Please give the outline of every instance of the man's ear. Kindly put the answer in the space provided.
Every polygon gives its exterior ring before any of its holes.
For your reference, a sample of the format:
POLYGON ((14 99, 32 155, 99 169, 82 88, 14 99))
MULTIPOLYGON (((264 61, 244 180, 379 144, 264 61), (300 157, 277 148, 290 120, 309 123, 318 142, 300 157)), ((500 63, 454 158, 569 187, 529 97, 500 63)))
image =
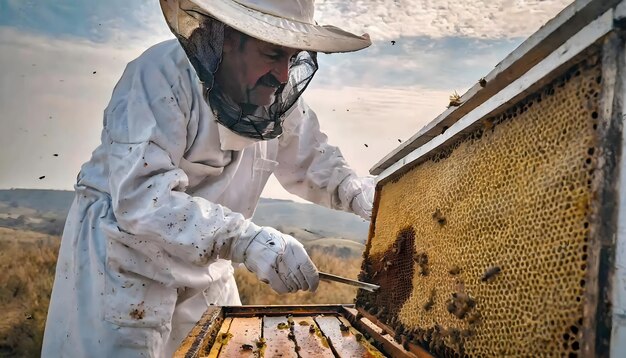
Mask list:
POLYGON ((230 27, 226 27, 224 33, 223 53, 228 53, 232 52, 236 49, 240 49, 242 44, 242 34, 238 31, 230 27))
POLYGON ((228 53, 232 52, 235 47, 236 49, 235 36, 233 36, 233 32, 226 29, 224 35, 223 50, 222 48, 223 53, 228 53))

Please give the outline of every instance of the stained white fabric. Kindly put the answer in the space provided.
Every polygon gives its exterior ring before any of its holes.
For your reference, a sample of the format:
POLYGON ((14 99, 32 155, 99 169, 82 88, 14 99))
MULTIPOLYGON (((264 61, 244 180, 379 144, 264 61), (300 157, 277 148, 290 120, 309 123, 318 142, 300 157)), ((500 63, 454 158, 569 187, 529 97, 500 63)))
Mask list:
POLYGON ((328 144, 325 135, 320 132, 316 116, 302 100, 286 119, 284 136, 274 140, 254 142, 240 150, 224 150, 217 124, 203 96, 200 83, 178 42, 172 39, 154 46, 129 64, 115 88, 110 102, 104 113, 104 126, 100 145, 78 175, 75 198, 68 215, 60 250, 44 339, 42 356, 50 357, 169 357, 209 305, 241 305, 233 276, 232 251, 243 233, 252 226, 250 220, 262 190, 272 171, 287 190, 315 203, 348 211, 359 188, 340 184, 354 175, 337 148, 328 144))

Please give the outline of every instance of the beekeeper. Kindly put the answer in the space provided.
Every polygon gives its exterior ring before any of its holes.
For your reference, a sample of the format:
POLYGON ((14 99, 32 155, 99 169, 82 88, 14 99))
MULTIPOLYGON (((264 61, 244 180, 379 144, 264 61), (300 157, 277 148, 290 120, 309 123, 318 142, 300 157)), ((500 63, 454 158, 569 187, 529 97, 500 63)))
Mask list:
POLYGON ((286 190, 316 204, 355 213, 369 220, 373 197, 373 177, 358 178, 337 149, 320 130, 316 115, 300 98, 317 69, 316 52, 329 53, 355 51, 371 45, 368 37, 350 34, 335 27, 316 25, 313 0, 160 0, 167 23, 177 38, 154 46, 128 64, 105 111, 101 143, 78 174, 75 199, 68 215, 59 255, 43 345, 43 357, 170 357, 209 305, 241 305, 230 262, 241 263, 279 293, 317 289, 318 271, 297 239, 269 227, 259 227, 249 220, 269 176, 273 173, 286 190))

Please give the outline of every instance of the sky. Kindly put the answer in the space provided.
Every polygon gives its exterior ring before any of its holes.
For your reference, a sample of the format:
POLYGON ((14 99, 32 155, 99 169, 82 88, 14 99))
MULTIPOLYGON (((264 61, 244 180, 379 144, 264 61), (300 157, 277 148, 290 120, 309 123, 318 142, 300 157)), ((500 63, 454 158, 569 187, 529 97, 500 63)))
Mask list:
MULTIPOLYGON (((568 5, 572 1, 558 0, 469 0, 317 0, 315 19, 321 24, 330 24, 358 34, 368 33, 374 43, 368 49, 348 54, 319 55, 320 68, 303 97, 317 114, 322 129, 329 137, 330 143, 337 145, 358 175, 367 175, 373 165, 446 109, 451 94, 455 91, 462 94, 490 71, 529 36, 568 5)), ((0 188, 72 189, 81 166, 100 143, 103 111, 126 64, 151 46, 173 37, 166 25, 156 0, 60 0, 44 2, 23 0, 0 0, 0 168, 0 188)), ((303 201, 287 192, 272 178, 263 193, 264 197, 303 201)))

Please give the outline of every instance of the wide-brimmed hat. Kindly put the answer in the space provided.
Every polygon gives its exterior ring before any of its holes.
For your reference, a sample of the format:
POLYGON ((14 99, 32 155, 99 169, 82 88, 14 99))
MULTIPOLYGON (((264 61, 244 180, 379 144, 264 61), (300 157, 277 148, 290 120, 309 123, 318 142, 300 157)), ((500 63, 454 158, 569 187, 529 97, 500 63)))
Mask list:
POLYGON ((296 49, 327 53, 346 52, 356 51, 372 45, 368 35, 358 36, 331 25, 317 25, 313 18, 314 10, 314 0, 160 0, 161 7, 168 24, 175 34, 178 30, 181 10, 186 12, 193 11, 212 17, 237 30, 250 36, 269 43, 296 49))

